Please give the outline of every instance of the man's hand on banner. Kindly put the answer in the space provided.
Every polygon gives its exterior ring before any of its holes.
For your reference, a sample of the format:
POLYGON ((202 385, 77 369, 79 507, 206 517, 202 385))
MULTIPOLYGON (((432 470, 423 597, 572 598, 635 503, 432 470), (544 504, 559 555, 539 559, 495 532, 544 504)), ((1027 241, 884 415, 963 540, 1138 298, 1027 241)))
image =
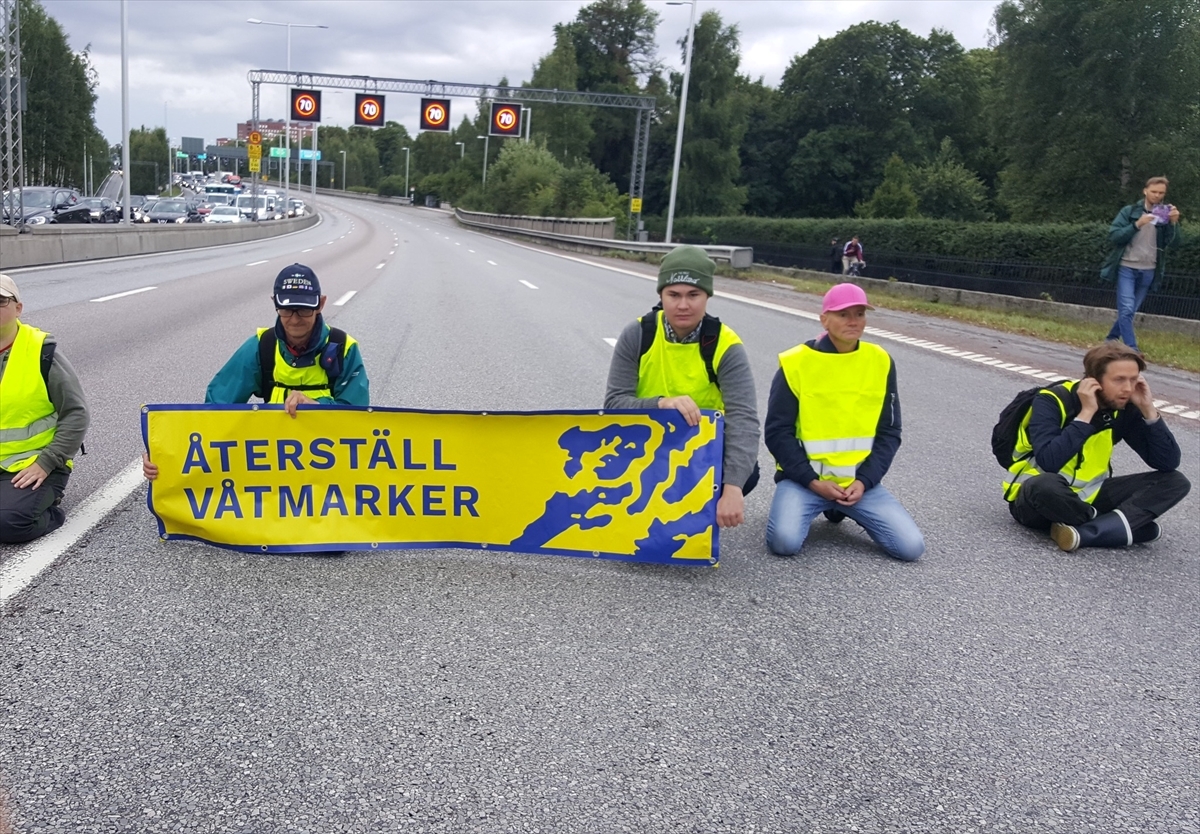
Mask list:
POLYGON ((293 390, 289 394, 284 403, 285 411, 294 419, 297 415, 297 407, 301 404, 319 404, 318 401, 308 396, 302 392, 293 390))

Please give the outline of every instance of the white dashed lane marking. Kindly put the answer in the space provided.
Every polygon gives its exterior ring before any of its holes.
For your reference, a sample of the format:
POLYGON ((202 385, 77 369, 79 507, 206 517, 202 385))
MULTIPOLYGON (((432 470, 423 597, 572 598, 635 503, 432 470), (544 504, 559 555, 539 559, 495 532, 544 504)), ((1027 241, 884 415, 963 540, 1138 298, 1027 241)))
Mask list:
POLYGON ((246 266, 254 266, 264 264, 269 261, 265 259, 246 264, 246 266))
POLYGON ((615 348, 617 342, 617 338, 608 337, 604 337, 603 340, 611 347, 615 348))
POLYGON ((528 281, 521 279, 520 283, 531 289, 536 290, 539 288, 528 281))
POLYGON ((334 302, 334 306, 343 306, 356 295, 357 291, 352 290, 347 292, 336 301, 334 302))
POLYGON ((103 297, 93 299, 89 300, 94 303, 104 302, 149 291, 156 289, 158 287, 150 286, 123 292, 103 297))

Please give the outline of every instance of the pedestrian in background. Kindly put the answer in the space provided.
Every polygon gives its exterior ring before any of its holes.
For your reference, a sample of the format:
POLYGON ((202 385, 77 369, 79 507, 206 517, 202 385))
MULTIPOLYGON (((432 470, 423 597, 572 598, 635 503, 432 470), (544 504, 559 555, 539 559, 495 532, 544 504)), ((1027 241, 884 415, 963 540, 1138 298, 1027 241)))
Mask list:
POLYGON ((830 260, 830 272, 836 274, 841 274, 842 270, 842 248, 837 237, 831 239, 830 260))
POLYGON ((1151 177, 1146 184, 1143 200, 1122 208, 1110 226, 1109 241, 1114 247, 1101 268, 1100 278, 1107 283, 1116 279, 1117 318, 1105 339, 1114 340, 1119 339, 1134 350, 1138 349, 1132 322, 1154 283, 1161 278, 1166 266, 1165 249, 1181 245, 1183 237, 1180 227, 1180 213, 1177 208, 1164 202, 1169 181, 1166 177, 1151 177))
POLYGON ((863 257, 863 248, 856 234, 851 240, 845 244, 842 253, 842 270, 843 274, 858 274, 856 269, 855 273, 851 273, 852 266, 857 265, 860 269, 864 262, 863 257))
POLYGON ((18 287, 11 277, 0 274, 0 542, 19 543, 32 540, 61 527, 66 517, 60 505, 73 465, 73 456, 79 451, 90 420, 81 383, 51 334, 21 322, 18 318, 23 309, 18 287))

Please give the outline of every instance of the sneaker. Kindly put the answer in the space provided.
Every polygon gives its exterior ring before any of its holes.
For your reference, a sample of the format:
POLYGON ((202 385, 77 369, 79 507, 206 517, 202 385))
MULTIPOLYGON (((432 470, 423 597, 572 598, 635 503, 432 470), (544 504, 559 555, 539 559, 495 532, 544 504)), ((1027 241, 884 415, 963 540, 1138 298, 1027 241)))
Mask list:
POLYGON ((1076 529, 1072 526, 1060 523, 1055 523, 1051 525, 1050 536, 1060 548, 1063 552, 1073 552, 1078 549, 1080 542, 1080 536, 1076 529))

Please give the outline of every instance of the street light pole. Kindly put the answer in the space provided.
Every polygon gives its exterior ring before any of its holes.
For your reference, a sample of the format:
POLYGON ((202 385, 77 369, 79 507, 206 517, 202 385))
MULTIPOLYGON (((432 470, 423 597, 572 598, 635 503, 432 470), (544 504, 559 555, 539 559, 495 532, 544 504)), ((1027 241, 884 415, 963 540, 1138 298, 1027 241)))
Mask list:
POLYGON ((454 144, 460 147, 460 161, 465 155, 465 142, 455 142, 454 144))
POLYGON ((406 194, 408 193, 409 185, 409 173, 410 151, 410 147, 403 147, 402 149, 406 155, 405 175, 406 185, 406 194))
POLYGON ((346 191, 346 151, 344 150, 339 151, 343 157, 343 191, 346 191))
POLYGON ((128 42, 128 0, 121 0, 121 76, 122 98, 122 223, 127 226, 131 223, 130 181, 131 175, 129 140, 130 136, 129 123, 129 101, 128 42))
POLYGON ((483 160, 482 187, 486 189, 486 177, 488 158, 488 153, 489 135, 480 135, 476 138, 485 140, 485 146, 483 160))
MULTIPOLYGON (((251 24, 262 25, 284 26, 287 31, 287 70, 290 86, 291 60, 291 31, 293 27, 300 28, 328 29, 330 27, 319 24, 304 24, 266 21, 255 18, 250 18, 246 21, 251 24)), ((291 103, 289 99, 286 113, 285 128, 287 154, 284 165, 285 183, 285 205, 290 205, 290 163, 291 103)), ((302 165, 300 169, 302 176, 302 165)))
POLYGON ((680 101, 668 213, 665 242, 672 242, 676 197, 679 177, 680 161, 690 75, 690 70, 695 32, 695 17, 698 0, 669 0, 668 5, 691 5, 691 10, 685 64, 685 70, 680 101))

